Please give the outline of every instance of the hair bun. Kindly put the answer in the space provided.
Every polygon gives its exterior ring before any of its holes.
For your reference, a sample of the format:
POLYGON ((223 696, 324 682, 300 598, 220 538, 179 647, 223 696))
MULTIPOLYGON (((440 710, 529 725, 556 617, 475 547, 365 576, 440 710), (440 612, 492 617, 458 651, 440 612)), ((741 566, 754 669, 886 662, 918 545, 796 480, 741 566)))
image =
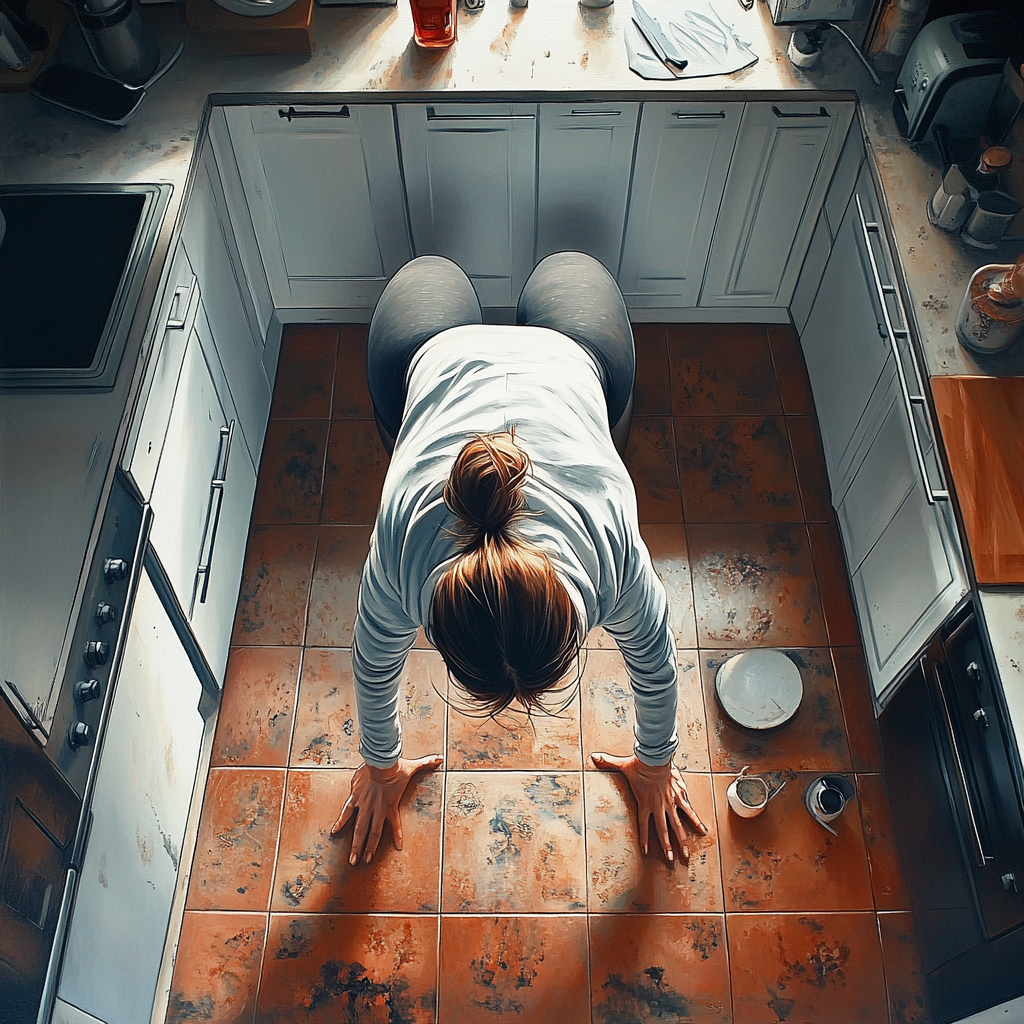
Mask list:
POLYGON ((443 493, 445 503, 458 519, 458 528, 468 548, 475 547, 489 537, 496 540, 507 540, 509 527, 526 510, 526 500, 522 487, 530 466, 529 456, 515 441, 514 432, 507 431, 494 434, 477 436, 463 447, 453 466, 443 493))

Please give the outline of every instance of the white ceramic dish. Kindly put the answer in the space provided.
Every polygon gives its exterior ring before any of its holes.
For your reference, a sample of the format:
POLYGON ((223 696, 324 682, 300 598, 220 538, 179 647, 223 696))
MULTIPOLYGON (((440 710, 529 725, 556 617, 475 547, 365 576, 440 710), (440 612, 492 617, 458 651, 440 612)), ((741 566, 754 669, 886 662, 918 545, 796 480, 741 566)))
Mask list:
POLYGON ((768 649, 759 649, 740 653, 730 658, 718 668, 715 685, 719 701, 729 717, 743 727, 759 730, 771 729, 783 724, 795 714, 802 698, 803 686, 798 668, 784 653, 768 649))

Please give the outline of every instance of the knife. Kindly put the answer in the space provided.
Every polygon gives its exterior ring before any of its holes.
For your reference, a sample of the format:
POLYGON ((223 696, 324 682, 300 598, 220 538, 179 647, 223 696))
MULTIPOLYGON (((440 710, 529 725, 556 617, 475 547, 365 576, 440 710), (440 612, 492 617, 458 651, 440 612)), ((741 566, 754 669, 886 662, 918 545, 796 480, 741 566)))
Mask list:
POLYGON ((667 37, 656 20, 647 12, 638 0, 633 0, 634 20, 658 57, 663 62, 681 70, 687 66, 688 61, 680 56, 679 52, 675 46, 667 37))

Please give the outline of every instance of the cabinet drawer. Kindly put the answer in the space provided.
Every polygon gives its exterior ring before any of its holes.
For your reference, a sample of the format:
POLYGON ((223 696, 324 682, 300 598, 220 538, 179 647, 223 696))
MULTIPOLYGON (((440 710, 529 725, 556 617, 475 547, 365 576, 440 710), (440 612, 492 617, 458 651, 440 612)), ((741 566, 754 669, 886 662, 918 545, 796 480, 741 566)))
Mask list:
POLYGON ((132 434, 126 447, 128 453, 123 464, 145 500, 150 497, 162 449, 187 342, 200 301, 200 286, 183 247, 180 243, 175 252, 164 292, 156 311, 157 336, 136 414, 132 434))

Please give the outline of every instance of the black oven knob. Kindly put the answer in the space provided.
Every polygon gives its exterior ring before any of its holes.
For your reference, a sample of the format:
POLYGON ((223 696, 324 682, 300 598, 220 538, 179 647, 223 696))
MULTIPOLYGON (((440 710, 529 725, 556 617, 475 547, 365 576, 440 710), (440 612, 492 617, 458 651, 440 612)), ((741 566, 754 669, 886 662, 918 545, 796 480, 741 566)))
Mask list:
POLYGON ((105 582, 109 584, 126 578, 128 570, 127 562, 123 559, 119 558, 108 558, 104 560, 103 573, 105 582))
POLYGON ((91 641, 86 644, 84 656, 85 663, 90 667, 94 667, 106 664, 109 654, 109 647, 107 643, 100 641, 91 641))
POLYGON ((100 698, 100 683, 98 679, 94 678, 84 680, 80 680, 75 683, 74 690, 75 697, 78 701, 83 703, 100 698))
POLYGON ((105 624, 111 622, 115 619, 117 613, 115 607, 108 603, 104 602, 100 602, 97 607, 96 612, 96 618, 99 624, 105 624))
POLYGON ((71 724, 69 728, 67 737, 69 746, 73 748, 77 748, 89 744, 91 737, 91 730, 88 724, 80 721, 76 721, 71 724))

